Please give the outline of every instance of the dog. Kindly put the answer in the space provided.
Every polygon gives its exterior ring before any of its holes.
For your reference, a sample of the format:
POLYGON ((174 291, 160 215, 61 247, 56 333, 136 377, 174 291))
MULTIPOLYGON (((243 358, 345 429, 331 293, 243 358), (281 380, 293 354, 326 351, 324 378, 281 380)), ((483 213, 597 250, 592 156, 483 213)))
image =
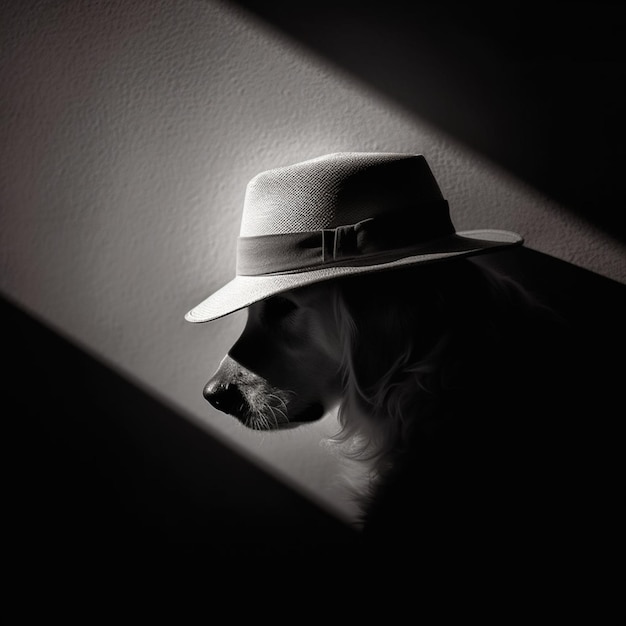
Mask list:
MULTIPOLYGON (((203 390, 204 396, 214 407, 239 419, 246 427, 257 430, 292 428, 319 419, 336 408, 340 431, 333 439, 350 459, 363 462, 368 477, 367 486, 358 496, 361 512, 356 524, 367 531, 393 523, 396 533, 413 518, 404 499, 432 468, 447 464, 427 488, 433 497, 457 491, 457 503, 462 497, 458 478, 484 470, 488 458, 494 461, 502 450, 489 450, 497 437, 520 424, 519 415, 544 393, 548 380, 536 362, 530 370, 529 351, 547 336, 536 332, 552 313, 514 281, 468 259, 451 262, 340 278, 289 290, 249 306, 246 327, 203 390), (507 428, 496 418, 505 406, 507 428), (518 398, 512 407, 510 398, 518 398)), ((505 453, 510 457, 520 453, 521 437, 505 453)), ((512 462, 500 458, 498 475, 512 462)), ((548 374, 549 384, 554 383, 554 373, 548 374)))

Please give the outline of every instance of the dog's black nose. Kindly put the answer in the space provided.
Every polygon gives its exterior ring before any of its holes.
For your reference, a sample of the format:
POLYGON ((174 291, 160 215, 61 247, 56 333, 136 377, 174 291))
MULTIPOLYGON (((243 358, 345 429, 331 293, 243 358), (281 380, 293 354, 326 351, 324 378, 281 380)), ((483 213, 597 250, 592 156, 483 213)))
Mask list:
POLYGON ((209 403, 217 409, 225 413, 238 417, 242 415, 245 405, 245 401, 243 396, 237 385, 225 383, 219 380, 210 380, 203 389, 203 396, 209 403))

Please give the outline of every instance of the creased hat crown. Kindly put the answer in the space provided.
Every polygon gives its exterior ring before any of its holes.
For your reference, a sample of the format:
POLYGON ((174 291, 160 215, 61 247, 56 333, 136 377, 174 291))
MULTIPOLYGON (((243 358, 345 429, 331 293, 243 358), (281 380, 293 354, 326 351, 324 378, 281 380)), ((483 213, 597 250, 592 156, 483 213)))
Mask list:
POLYGON ((415 205, 442 200, 442 194, 424 157, 419 155, 388 153, 350 153, 330 154, 293 165, 263 172, 254 177, 247 186, 240 232, 242 237, 312 231, 354 223, 386 213, 403 210, 415 205))

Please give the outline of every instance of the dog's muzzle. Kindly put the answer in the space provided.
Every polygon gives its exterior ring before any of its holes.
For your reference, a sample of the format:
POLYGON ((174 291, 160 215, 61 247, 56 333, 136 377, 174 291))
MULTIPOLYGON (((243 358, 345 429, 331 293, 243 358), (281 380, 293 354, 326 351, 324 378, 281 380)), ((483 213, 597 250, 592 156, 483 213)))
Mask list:
POLYGON ((203 395, 208 402, 217 409, 236 418, 246 426, 256 430, 270 430, 283 427, 290 424, 287 414, 287 402, 284 393, 268 384, 263 378, 243 367, 231 357, 227 355, 222 361, 216 372, 204 387, 203 395))
POLYGON ((266 380, 243 367, 230 356, 226 356, 211 379, 207 383, 203 390, 203 396, 213 407, 236 418, 249 428, 257 430, 271 430, 280 429, 319 419, 323 416, 324 410, 322 404, 316 403, 299 406, 295 413, 290 415, 288 393, 270 385, 266 380))

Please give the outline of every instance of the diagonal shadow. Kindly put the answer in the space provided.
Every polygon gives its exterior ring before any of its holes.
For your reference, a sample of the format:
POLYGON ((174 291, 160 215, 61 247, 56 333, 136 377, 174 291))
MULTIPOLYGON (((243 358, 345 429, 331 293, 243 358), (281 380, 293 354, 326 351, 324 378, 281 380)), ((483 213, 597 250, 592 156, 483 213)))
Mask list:
POLYGON ((622 146, 625 93, 623 54, 624 13, 617 3, 576 2, 535 5, 520 2, 498 3, 410 2, 400 0, 372 3, 343 0, 321 0, 309 5, 289 1, 237 0, 238 4, 335 63, 376 89, 481 153, 611 235, 625 241, 622 182, 623 162, 622 146))
POLYGON ((314 563, 340 550, 348 555, 358 540, 354 531, 174 411, 6 300, 0 298, 0 316, 11 337, 4 347, 4 361, 10 365, 4 400, 12 490, 4 494, 3 505, 16 558, 14 568, 55 568, 58 563, 89 576, 102 574, 112 565, 118 579, 128 567, 136 574, 153 570, 169 575, 168 567, 197 565, 201 571, 232 565, 238 568, 260 567, 270 558, 314 563))

